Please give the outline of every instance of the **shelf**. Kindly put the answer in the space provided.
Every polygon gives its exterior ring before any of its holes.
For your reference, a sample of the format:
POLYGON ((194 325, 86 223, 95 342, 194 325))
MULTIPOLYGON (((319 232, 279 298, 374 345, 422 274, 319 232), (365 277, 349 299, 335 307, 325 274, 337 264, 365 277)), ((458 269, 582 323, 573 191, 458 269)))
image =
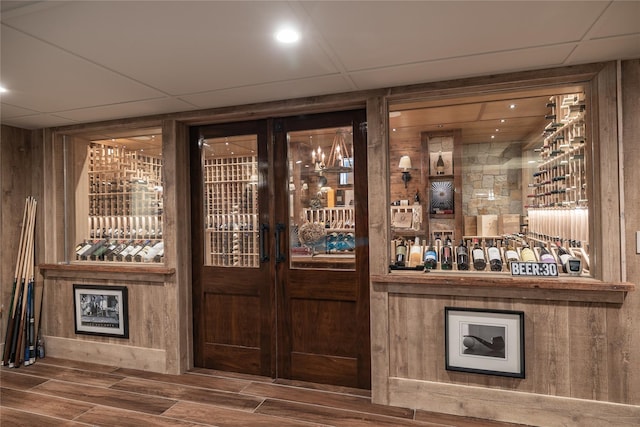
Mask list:
POLYGON ((99 262, 83 262, 81 263, 41 264, 37 266, 44 278, 66 278, 92 280, 90 279, 113 281, 140 282, 158 282, 163 283, 171 279, 175 274, 175 268, 169 268, 161 266, 154 266, 126 263, 111 263, 107 264, 99 262))
POLYGON ((529 277, 525 279, 510 276, 508 273, 484 273, 453 271, 449 272, 432 272, 394 271, 388 274, 371 276, 374 287, 381 287, 394 294, 412 294, 441 295, 465 297, 492 297, 533 300, 572 301, 617 304, 622 304, 627 292, 635 291, 635 285, 627 282, 606 282, 588 278, 572 278, 565 275, 554 278, 543 278, 529 277))

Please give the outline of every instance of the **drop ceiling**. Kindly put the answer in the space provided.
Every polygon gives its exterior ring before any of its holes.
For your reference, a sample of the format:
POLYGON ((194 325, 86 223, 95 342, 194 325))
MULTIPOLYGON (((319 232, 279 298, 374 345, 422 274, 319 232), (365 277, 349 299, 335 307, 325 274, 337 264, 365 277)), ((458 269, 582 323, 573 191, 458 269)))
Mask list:
POLYGON ((517 71, 640 57, 640 1, 520 1, 516 2, 448 1, 135 1, 1 1, 0 83, 9 90, 1 95, 1 123, 31 129, 254 103, 517 71), (298 45, 277 45, 272 34, 284 22, 295 26, 303 32, 298 45))

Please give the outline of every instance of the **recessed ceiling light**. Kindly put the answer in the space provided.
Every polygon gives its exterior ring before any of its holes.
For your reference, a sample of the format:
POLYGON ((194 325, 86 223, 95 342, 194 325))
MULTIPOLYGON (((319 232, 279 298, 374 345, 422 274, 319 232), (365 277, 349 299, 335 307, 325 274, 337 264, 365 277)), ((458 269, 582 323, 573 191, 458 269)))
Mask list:
POLYGON ((495 135, 491 135, 491 139, 495 139, 495 135))
POLYGON ((291 44, 297 42, 300 38, 299 32, 292 28, 288 27, 287 28, 283 28, 279 30, 275 33, 275 37, 277 41, 287 44, 291 44))
POLYGON ((507 121, 505 119, 501 119, 500 122, 500 123, 504 123, 507 121))
POLYGON ((516 108, 516 104, 510 104, 509 107, 510 109, 514 109, 516 108))

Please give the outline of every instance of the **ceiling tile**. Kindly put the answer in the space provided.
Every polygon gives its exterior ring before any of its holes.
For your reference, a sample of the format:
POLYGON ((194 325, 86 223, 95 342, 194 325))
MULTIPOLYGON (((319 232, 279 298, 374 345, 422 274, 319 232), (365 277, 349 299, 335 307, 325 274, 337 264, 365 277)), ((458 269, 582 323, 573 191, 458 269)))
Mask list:
POLYGON ((573 64, 622 59, 631 59, 640 58, 640 34, 627 36, 593 40, 582 42, 569 57, 568 62, 573 64))
POLYGON ((1 41, 2 82, 10 90, 3 95, 3 102, 24 108, 45 112, 82 108, 96 105, 126 102, 138 99, 159 97, 163 94, 131 80, 97 66, 59 49, 2 25, 1 41))
POLYGON ((529 1, 507 2, 465 1, 384 2, 315 2, 303 4, 328 43, 349 71, 401 64, 410 64, 422 61, 506 51, 516 49, 576 42, 580 40, 609 2, 587 1, 547 2, 529 1), (571 17, 571 24, 567 26, 567 17, 571 17))
POLYGON ((124 104, 111 105, 58 112, 57 115, 67 119, 79 122, 91 122, 131 117, 138 117, 157 114, 170 113, 193 110, 198 108, 181 100, 173 98, 164 98, 162 99, 155 99, 146 101, 132 102, 124 104))
POLYGON ((36 129, 50 127, 64 126, 76 124, 76 122, 49 114, 37 114, 25 116, 17 117, 2 120, 2 124, 31 130, 36 129))
POLYGON ((586 38, 601 38, 619 35, 627 35, 640 33, 640 1, 613 1, 607 8, 604 13, 590 30, 586 38))
POLYGON ((180 98, 192 104, 207 108, 241 105, 250 103, 289 99, 326 94, 346 92, 351 90, 350 84, 343 76, 335 75, 334 76, 313 78, 244 87, 227 89, 196 94, 180 96, 180 98))
POLYGON ((272 82, 337 73, 337 69, 314 39, 304 36, 300 44, 293 46, 276 45, 273 36, 277 23, 298 21, 286 2, 161 2, 71 2, 63 6, 17 17, 8 21, 14 26, 98 64, 170 94, 185 94, 260 83, 272 82))
POLYGON ((498 73, 544 68, 562 65, 565 59, 576 45, 573 44, 528 49, 465 57, 445 60, 433 61, 352 73, 349 75, 360 89, 406 85, 408 84, 446 80, 498 73))

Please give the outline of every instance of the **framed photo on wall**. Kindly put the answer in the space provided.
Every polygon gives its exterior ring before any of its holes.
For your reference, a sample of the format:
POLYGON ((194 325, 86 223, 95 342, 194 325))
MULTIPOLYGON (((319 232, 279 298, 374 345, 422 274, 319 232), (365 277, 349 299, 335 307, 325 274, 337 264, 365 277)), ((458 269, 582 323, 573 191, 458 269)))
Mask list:
POLYGON ((516 311, 445 307, 445 362, 447 370, 521 378, 525 378, 524 333, 524 312, 516 311))
POLYGON ((124 338, 129 338, 128 321, 128 309, 127 288, 123 286, 107 286, 74 284, 74 306, 75 334, 97 335, 124 338))

